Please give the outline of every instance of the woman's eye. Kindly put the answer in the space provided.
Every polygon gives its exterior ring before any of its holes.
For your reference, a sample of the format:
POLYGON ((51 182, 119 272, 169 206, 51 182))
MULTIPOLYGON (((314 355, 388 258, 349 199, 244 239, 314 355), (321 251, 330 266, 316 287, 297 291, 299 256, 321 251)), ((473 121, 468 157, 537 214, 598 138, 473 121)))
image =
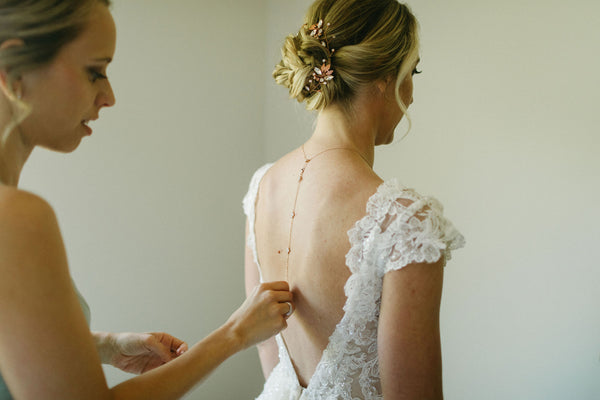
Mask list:
POLYGON ((412 75, 419 74, 423 71, 420 71, 415 68, 412 72, 412 75))
POLYGON ((88 71, 90 79, 91 82, 95 82, 99 79, 107 79, 107 76, 97 70, 93 68, 89 68, 88 71))

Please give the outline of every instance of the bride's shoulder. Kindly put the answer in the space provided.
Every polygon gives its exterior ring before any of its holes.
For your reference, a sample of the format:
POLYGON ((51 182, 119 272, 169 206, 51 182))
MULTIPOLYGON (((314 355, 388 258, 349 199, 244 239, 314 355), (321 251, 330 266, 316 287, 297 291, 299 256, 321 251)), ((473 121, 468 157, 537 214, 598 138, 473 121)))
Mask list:
POLYGON ((288 153, 277 160, 264 164, 254 171, 251 180, 251 186, 262 186, 271 181, 276 181, 280 175, 288 175, 287 169, 289 169, 290 159, 292 161, 297 150, 288 153))
POLYGON ((404 185, 396 178, 383 181, 379 184, 375 192, 369 199, 367 203, 367 210, 368 214, 378 217, 382 217, 394 215, 405 215, 409 217, 416 216, 421 220, 425 214, 443 214, 443 206, 435 197, 422 194, 413 188, 404 185))
POLYGON ((396 201, 404 205, 409 205, 413 202, 422 198, 425 197, 418 192, 413 188, 405 185, 396 178, 391 178, 393 179, 381 180, 378 185, 375 192, 373 193, 372 198, 376 198, 392 202, 396 201))

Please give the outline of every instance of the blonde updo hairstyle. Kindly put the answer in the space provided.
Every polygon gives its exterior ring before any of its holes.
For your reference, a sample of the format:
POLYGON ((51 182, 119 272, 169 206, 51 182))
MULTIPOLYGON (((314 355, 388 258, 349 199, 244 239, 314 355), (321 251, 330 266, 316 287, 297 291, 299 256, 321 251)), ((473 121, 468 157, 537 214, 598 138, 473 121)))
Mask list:
POLYGON ((9 92, 9 100, 12 104, 13 111, 12 120, 0 135, 1 143, 6 139, 7 135, 27 117, 31 111, 30 106, 21 100, 13 88, 15 82, 25 73, 41 67, 51 62, 63 46, 77 38, 85 26, 93 6, 99 3, 109 6, 111 0, 0 0, 0 44, 10 40, 20 40, 21 45, 10 46, 0 50, 0 70, 5 71, 7 79, 6 85, 9 92))
POLYGON ((297 34, 288 35, 282 49, 282 59, 273 72, 273 76, 277 83, 288 88, 291 97, 301 102, 306 101, 307 110, 321 110, 334 103, 338 103, 348 108, 358 90, 378 80, 396 77, 396 100, 406 115, 407 106, 401 100, 398 89, 405 77, 412 72, 411 68, 418 58, 418 27, 416 19, 407 6, 395 0, 316 0, 306 14, 303 26, 297 34), (313 76, 314 69, 322 66, 323 60, 331 65, 334 78, 321 85, 319 90, 307 90, 307 83, 313 76), (322 20, 328 41, 328 47, 323 46, 320 39, 312 37, 308 28, 322 20))

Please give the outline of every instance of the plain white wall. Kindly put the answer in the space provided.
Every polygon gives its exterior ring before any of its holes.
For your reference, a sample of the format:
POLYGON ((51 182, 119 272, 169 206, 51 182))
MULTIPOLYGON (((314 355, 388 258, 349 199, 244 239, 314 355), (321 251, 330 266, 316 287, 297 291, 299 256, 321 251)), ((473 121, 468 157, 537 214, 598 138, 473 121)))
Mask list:
MULTIPOLYGON (((433 194, 445 204, 446 212, 467 238, 467 247, 456 252, 447 269, 442 314, 445 398, 450 399, 595 399, 600 397, 600 319, 598 315, 600 280, 594 249, 600 237, 598 135, 600 97, 598 93, 600 5, 593 1, 562 2, 541 0, 492 2, 455 0, 451 1, 410 2, 421 23, 423 74, 415 78, 415 102, 411 108, 414 129, 403 142, 377 150, 376 169, 384 178, 394 177, 424 193, 433 194)), ((109 73, 117 95, 117 107, 103 112, 93 135, 71 156, 36 151, 24 171, 22 186, 45 196, 57 210, 75 280, 92 306, 93 329, 120 331, 165 330, 193 343, 224 321, 242 300, 243 218, 240 202, 254 169, 300 144, 310 134, 313 118, 269 78, 284 36, 298 30, 309 1, 159 0, 116 0, 113 9, 118 28, 117 52, 109 73)), ((253 399, 263 384, 255 349, 234 356, 191 395, 190 399, 253 399)), ((114 384, 127 376, 107 367, 108 380, 114 384)))
MULTIPOLYGON (((491 2, 468 0, 409 2, 421 25, 423 74, 414 78, 413 130, 403 141, 377 150, 375 168, 383 178, 396 178, 423 193, 435 195, 445 206, 447 215, 466 237, 467 247, 456 252, 446 271, 441 321, 443 346, 445 399, 528 399, 526 400, 600 399, 600 272, 595 251, 600 235, 600 213, 598 209, 600 165, 599 148, 600 62, 600 3, 592 1, 561 2, 540 0, 491 2)), ((267 159, 275 159, 309 137, 313 118, 292 100, 287 100, 286 90, 269 81, 266 91, 267 97, 265 146, 267 159)), ((285 2, 269 0, 267 65, 279 61, 279 48, 285 35, 297 31, 310 1, 285 2)), ((405 124, 396 129, 398 138, 407 130, 405 124)))

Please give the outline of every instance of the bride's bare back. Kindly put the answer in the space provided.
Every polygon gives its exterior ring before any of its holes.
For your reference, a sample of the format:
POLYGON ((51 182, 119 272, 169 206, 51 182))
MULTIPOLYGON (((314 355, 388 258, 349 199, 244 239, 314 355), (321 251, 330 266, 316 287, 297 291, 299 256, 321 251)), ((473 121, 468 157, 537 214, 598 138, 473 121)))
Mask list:
MULTIPOLYGON (((345 300, 344 286, 350 274, 345 262, 345 256, 350 248, 347 231, 365 215, 367 200, 376 190, 381 181, 366 162, 356 152, 349 150, 331 150, 316 157, 306 166, 302 181, 299 185, 300 170, 304 165, 304 156, 300 148, 285 156, 272 166, 262 179, 256 204, 255 232, 256 236, 257 256, 264 281, 288 280, 293 291, 296 310, 288 321, 288 328, 284 331, 283 336, 301 384, 306 388, 336 325, 342 319, 345 300), (290 247, 289 266, 286 272, 286 261, 290 239, 290 227, 296 194, 299 187, 290 247)), ((308 158, 314 156, 307 151, 308 158)))

